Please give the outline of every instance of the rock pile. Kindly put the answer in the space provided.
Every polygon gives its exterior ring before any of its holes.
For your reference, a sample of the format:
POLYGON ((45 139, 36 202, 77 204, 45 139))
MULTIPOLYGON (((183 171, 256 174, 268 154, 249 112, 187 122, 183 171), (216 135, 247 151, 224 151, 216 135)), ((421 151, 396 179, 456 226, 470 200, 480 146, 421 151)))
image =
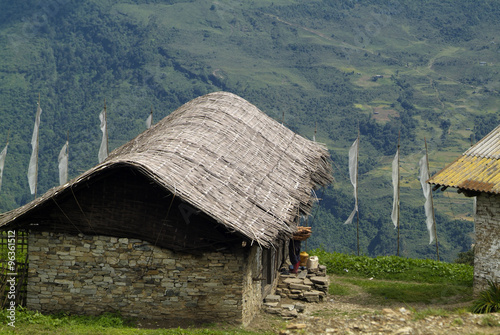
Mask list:
POLYGON ((278 286, 276 290, 276 294, 284 298, 288 298, 296 300, 303 300, 309 302, 319 302, 324 300, 328 291, 329 280, 326 274, 326 266, 320 266, 316 269, 302 270, 298 275, 294 274, 284 274, 280 275, 278 286))
POLYGON ((297 317, 298 313, 302 313, 305 309, 305 305, 302 303, 290 304, 286 303, 282 303, 281 296, 277 295, 268 295, 264 301, 265 311, 270 314, 275 314, 279 315, 285 319, 292 319, 297 317))
POLYGON ((307 302, 323 302, 326 298, 329 284, 329 280, 326 274, 326 266, 320 266, 315 269, 305 269, 296 274, 280 274, 278 285, 275 294, 267 296, 264 301, 265 310, 269 313, 281 315, 283 318, 288 319, 297 317, 299 313, 305 311, 305 304, 299 302, 293 303, 294 299, 307 302), (291 300, 292 303, 285 303, 291 300))

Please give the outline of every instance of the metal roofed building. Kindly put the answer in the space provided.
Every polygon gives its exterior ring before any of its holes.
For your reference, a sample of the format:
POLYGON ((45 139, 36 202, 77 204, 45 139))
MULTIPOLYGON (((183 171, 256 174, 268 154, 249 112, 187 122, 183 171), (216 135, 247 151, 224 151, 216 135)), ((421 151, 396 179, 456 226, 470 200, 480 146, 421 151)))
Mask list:
POLYGON ((453 162, 430 178, 427 182, 443 190, 449 187, 457 188, 458 192, 470 197, 476 197, 475 232, 474 283, 474 292, 477 293, 486 288, 488 280, 499 281, 500 277, 500 125, 470 148, 453 162))

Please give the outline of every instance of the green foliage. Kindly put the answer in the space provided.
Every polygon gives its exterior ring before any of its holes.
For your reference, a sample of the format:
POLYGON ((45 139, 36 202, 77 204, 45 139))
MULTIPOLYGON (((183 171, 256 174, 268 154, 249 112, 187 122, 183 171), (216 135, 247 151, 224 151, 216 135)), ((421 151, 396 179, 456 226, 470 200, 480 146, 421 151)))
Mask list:
POLYGON ((455 318, 451 323, 452 326, 455 326, 459 327, 464 325, 464 323, 463 319, 459 318, 455 318))
POLYGON ((495 114, 487 114, 485 115, 479 115, 475 117, 474 124, 474 132, 475 140, 477 141, 484 137, 499 124, 498 116, 495 114))
POLYGON ((350 283, 362 288, 364 292, 369 293, 373 302, 382 304, 396 301, 398 302, 411 304, 420 303, 428 304, 433 303, 448 303, 451 297, 469 297, 472 291, 472 287, 442 283, 419 283, 379 280, 375 279, 371 280, 351 278, 341 280, 344 282, 350 283))
POLYGON ((135 328, 132 320, 124 318, 116 313, 107 313, 97 316, 88 316, 68 315, 64 313, 60 313, 55 315, 45 315, 37 311, 33 311, 23 308, 18 308, 16 311, 15 329, 6 324, 11 321, 7 317, 7 310, 0 311, 0 333, 31 334, 35 333, 52 334, 123 334, 142 334, 149 335, 170 334, 174 335, 205 334, 228 335, 232 334, 251 335, 256 333, 240 329, 236 327, 228 327, 224 325, 215 325, 198 328, 188 329, 177 328, 169 329, 143 329, 135 328))
POLYGON ((474 303, 472 307, 472 312, 480 314, 488 313, 492 313, 500 311, 500 283, 495 282, 491 280, 488 280, 488 288, 480 293, 479 297, 474 303))
POLYGON ((398 302, 409 304, 428 304, 435 303, 444 304, 469 301, 472 294, 472 288, 473 272, 471 266, 460 264, 458 267, 454 264, 425 260, 406 259, 394 256, 373 258, 365 256, 356 256, 334 253, 328 253, 323 250, 313 250, 309 254, 318 256, 320 263, 327 266, 327 272, 335 275, 335 281, 330 284, 329 294, 349 296, 363 292, 363 303, 383 305, 398 302))
MULTIPOLYGON (((110 150, 120 146, 145 130, 144 122, 152 106, 155 122, 191 99, 209 92, 223 90, 237 93, 279 121, 285 112, 285 124, 303 136, 311 138, 318 123, 317 140, 328 144, 335 166, 336 186, 328 189, 315 217, 310 246, 316 248, 322 245, 329 251, 350 253, 356 250, 356 234, 352 226, 342 226, 354 205, 347 167, 348 149, 360 128, 361 135, 359 195, 361 252, 370 256, 396 254, 395 232, 390 227, 391 190, 390 163, 396 149, 397 134, 401 131, 402 174, 401 221, 401 255, 412 258, 431 258, 435 252, 427 243, 422 196, 416 173, 418 159, 422 153, 424 136, 428 140, 432 170, 436 171, 452 161, 470 145, 471 137, 478 140, 498 123, 500 73, 497 60, 499 48, 494 36, 499 30, 500 5, 494 1, 451 1, 383 2, 378 0, 354 1, 225 1, 211 2, 192 0, 105 2, 68 0, 43 2, 0 0, 0 150, 10 134, 0 199, 0 212, 7 211, 31 201, 26 177, 37 97, 40 92, 42 109, 39 163, 39 195, 57 184, 57 156, 69 133, 69 176, 73 178, 97 164, 97 153, 101 137, 98 116, 105 98, 108 104, 108 117, 110 150)), ((441 258, 450 261, 471 244, 472 221, 468 219, 472 208, 465 199, 455 206, 442 198, 435 202, 441 258)))
POLYGON ((465 264, 457 264, 441 262, 425 259, 410 259, 394 256, 380 256, 376 257, 362 256, 355 256, 333 252, 329 253, 321 249, 317 249, 309 252, 309 254, 318 256, 320 263, 326 265, 329 273, 348 276, 357 276, 370 277, 382 279, 400 280, 427 283, 440 283, 452 285, 472 286, 473 278, 473 267, 465 264))
POLYGON ((471 249, 465 252, 463 252, 459 253, 457 259, 453 262, 460 264, 467 264, 471 266, 474 266, 474 258, 475 248, 471 248, 471 249))
POLYGON ((500 327, 500 322, 491 316, 489 315, 485 316, 484 316, 479 323, 481 325, 487 327, 500 327))
POLYGON ((351 291, 349 288, 342 284, 338 283, 332 283, 329 285, 329 289, 328 294, 336 296, 334 295, 343 296, 348 295, 352 292, 351 291))
MULTIPOLYGON (((372 170, 360 179, 359 198, 360 218, 359 229, 361 254, 373 256, 397 254, 397 233, 390 219, 392 204, 391 184, 388 180, 384 180, 384 176, 375 177, 372 170), (376 197, 377 201, 367 201, 371 198, 376 197)), ((313 215, 308 224, 312 227, 313 234, 307 245, 310 249, 323 248, 329 252, 336 252, 348 254, 356 253, 356 222, 350 225, 343 225, 353 208, 354 202, 352 194, 352 187, 348 189, 340 188, 339 183, 343 178, 342 171, 336 170, 337 185, 317 191, 317 195, 321 200, 321 205, 313 211, 313 215)), ((425 214, 423 206, 423 199, 421 188, 414 193, 404 188, 407 178, 402 179, 400 223, 400 255, 406 258, 432 258, 436 255, 435 245, 429 245, 428 232, 425 223, 425 214)), ((452 220, 437 209, 436 215, 439 243, 440 259, 451 263, 458 253, 468 249, 473 242, 470 233, 473 228, 473 222, 464 220, 452 220)), ((448 196, 439 191, 435 196, 435 204, 445 206, 456 215, 457 211, 472 208, 472 203, 468 206, 457 206, 450 203, 448 196)), ((333 154, 334 164, 342 164, 342 157, 333 154)), ((391 160, 387 159, 389 166, 391 160)), ((469 200, 464 197, 464 202, 469 200)))
MULTIPOLYGON (((55 328, 68 326, 83 325, 90 326, 95 329, 114 328, 119 328, 126 327, 130 321, 123 318, 118 313, 107 313, 97 316, 76 316, 78 315, 71 316, 64 313, 60 313, 52 315, 45 315, 39 312, 26 309, 22 307, 18 307, 16 311, 16 324, 33 324, 55 328)), ((6 324, 11 321, 7 320, 8 311, 5 309, 0 312, 0 323, 6 324)))
MULTIPOLYGON (((451 313, 450 312, 441 308, 436 309, 434 308, 427 308, 420 310, 412 309, 413 314, 413 319, 416 320, 422 320, 429 316, 441 316, 445 317, 449 315, 451 313)), ((454 323, 458 324, 456 325, 460 325, 460 321, 458 321, 454 323)), ((462 319, 462 323, 463 325, 463 321, 462 319)))
MULTIPOLYGON (((0 263, 0 271, 3 267, 7 267, 5 260, 11 260, 8 256, 10 251, 15 251, 15 260, 20 263, 24 263, 26 259, 27 253, 27 249, 23 248, 15 247, 15 244, 12 244, 9 246, 8 239, 9 235, 7 231, 0 231, 0 238, 6 243, 0 245, 0 260, 3 260, 0 263), (10 247, 15 249, 13 250, 9 250, 10 247)), ((25 234, 28 234, 24 231, 17 231, 18 238, 26 238, 25 234)))

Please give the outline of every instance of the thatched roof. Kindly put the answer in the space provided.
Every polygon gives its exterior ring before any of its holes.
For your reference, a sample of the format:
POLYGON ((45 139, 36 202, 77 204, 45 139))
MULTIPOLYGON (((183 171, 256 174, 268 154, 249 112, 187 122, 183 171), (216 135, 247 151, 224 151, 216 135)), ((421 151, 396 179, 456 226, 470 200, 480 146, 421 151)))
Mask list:
POLYGON ((263 113, 256 107, 240 97, 226 92, 215 92, 195 99, 185 104, 152 127, 121 147, 113 151, 105 161, 62 186, 51 189, 41 197, 22 207, 0 215, 0 227, 15 221, 22 216, 28 215, 31 210, 68 189, 118 165, 127 165, 143 174, 184 201, 199 209, 229 229, 236 231, 266 247, 273 245, 277 238, 291 235, 297 228, 295 220, 298 211, 309 213, 314 200, 311 189, 330 183, 333 179, 329 155, 326 147, 301 137, 263 113))

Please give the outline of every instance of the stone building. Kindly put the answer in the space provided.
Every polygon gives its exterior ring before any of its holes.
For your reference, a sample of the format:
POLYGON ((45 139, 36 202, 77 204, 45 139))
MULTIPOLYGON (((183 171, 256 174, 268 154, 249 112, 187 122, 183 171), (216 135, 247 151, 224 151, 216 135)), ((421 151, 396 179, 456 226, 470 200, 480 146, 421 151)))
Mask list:
POLYGON ((474 290, 476 294, 488 286, 488 280, 500 281, 500 147, 500 125, 449 165, 429 179, 427 183, 434 184, 435 189, 440 188, 444 191, 448 187, 458 188, 458 192, 468 197, 476 197, 475 226, 474 286, 474 290))
POLYGON ((0 215, 0 230, 25 230, 29 232, 29 270, 27 307, 42 312, 64 312, 95 315, 110 311, 120 311, 123 316, 168 320, 172 323, 225 321, 247 324, 261 306, 263 297, 276 286, 277 273, 287 254, 286 243, 296 230, 299 216, 308 214, 315 199, 312 195, 313 188, 331 183, 333 178, 328 153, 325 147, 302 137, 270 118, 244 99, 227 92, 216 92, 192 100, 131 141, 113 151, 106 160, 64 185, 52 189, 42 196, 22 207, 0 215))

